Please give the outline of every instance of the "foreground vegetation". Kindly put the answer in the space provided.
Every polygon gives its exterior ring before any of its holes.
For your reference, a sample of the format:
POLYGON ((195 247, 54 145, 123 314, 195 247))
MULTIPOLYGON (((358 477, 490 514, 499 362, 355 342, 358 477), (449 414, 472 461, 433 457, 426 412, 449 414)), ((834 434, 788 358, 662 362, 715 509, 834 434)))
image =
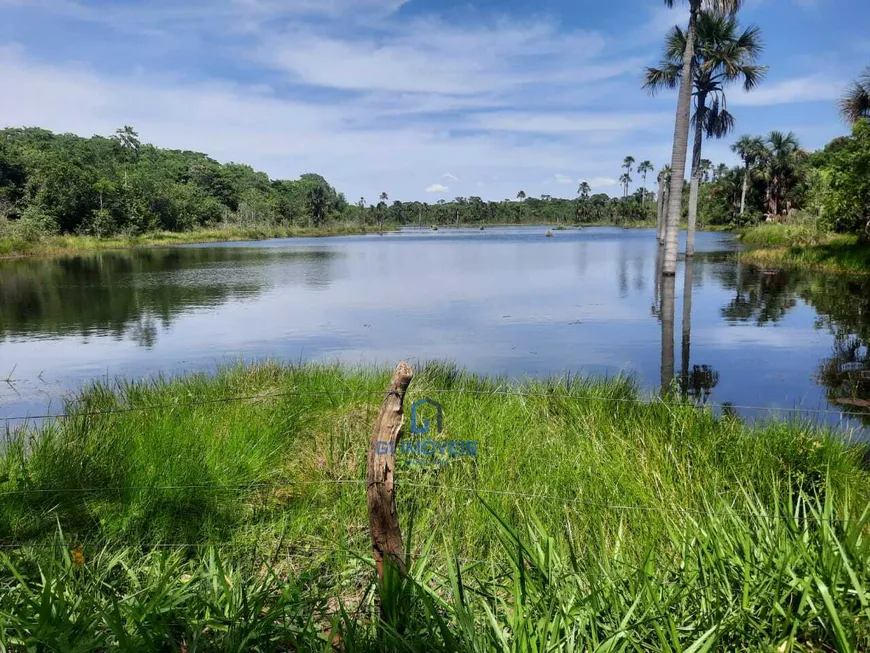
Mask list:
POLYGON ((855 234, 841 234, 820 230, 814 225, 801 225, 765 224, 742 231, 740 240, 751 248, 741 254, 741 261, 768 266, 795 266, 837 273, 870 274, 870 243, 862 242, 855 234))
POLYGON ((90 388, 67 407, 74 417, 9 430, 0 465, 0 646, 84 650, 116 646, 131 650, 323 650, 332 642, 348 650, 715 650, 861 650, 870 644, 867 451, 808 424, 777 422, 755 427, 683 403, 642 403, 632 381, 564 379, 510 386, 498 380, 470 377, 448 364, 425 365, 412 383, 409 401, 432 396, 444 406, 444 431, 435 440, 476 440, 478 453, 424 466, 400 458, 398 507, 412 562, 409 580, 376 587, 370 562, 363 478, 370 429, 389 375, 384 371, 265 364, 224 370, 215 376, 90 388))

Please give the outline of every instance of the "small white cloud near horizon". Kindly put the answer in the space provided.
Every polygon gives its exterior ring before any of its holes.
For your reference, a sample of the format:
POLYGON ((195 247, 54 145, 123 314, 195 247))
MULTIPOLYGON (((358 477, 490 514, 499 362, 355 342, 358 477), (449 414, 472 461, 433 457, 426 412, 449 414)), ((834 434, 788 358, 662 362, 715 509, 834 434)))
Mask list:
POLYGON ((560 184, 574 184, 574 179, 561 173, 556 173, 555 178, 556 182, 560 184))
POLYGON ((450 181, 458 181, 458 177, 448 172, 447 172, 442 175, 443 180, 444 179, 450 181))
POLYGON ((594 177, 594 178, 586 180, 595 193, 597 188, 605 187, 611 187, 619 185, 618 180, 612 178, 604 177, 594 177))
POLYGON ((449 188, 439 183, 435 183, 425 188, 425 192, 430 193, 438 194, 442 194, 448 192, 449 188))

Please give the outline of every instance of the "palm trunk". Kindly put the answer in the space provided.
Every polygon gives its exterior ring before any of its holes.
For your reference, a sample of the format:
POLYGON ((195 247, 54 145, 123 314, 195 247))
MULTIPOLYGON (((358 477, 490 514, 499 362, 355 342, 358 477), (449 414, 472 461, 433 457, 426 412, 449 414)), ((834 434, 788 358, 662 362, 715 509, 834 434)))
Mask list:
POLYGON ((691 0, 690 15, 686 36, 686 46, 683 56, 681 80, 675 122, 674 138, 671 163, 671 171, 670 190, 668 199, 667 228, 663 274, 669 276, 675 275, 677 256, 679 223, 681 214, 683 185, 685 174, 693 84, 692 71, 694 56, 694 44, 697 18, 700 8, 701 0, 691 0))
POLYGON ((661 281, 662 286, 661 291, 661 389, 663 397, 669 394, 674 375, 674 317, 675 307, 674 303, 675 287, 675 276, 663 273, 661 281))
POLYGON ((743 181, 741 198, 740 211, 740 216, 744 216, 746 199, 748 188, 750 169, 748 162, 747 162, 743 181))
POLYGON ((690 355, 692 295, 693 263, 693 259, 687 259, 684 274, 683 306, 682 327, 682 348, 681 377, 684 396, 688 395, 689 385, 689 377, 690 355))
POLYGON ((698 198, 700 179, 700 168, 703 138, 703 120, 706 104, 706 95, 700 92, 697 99, 697 106, 692 165, 688 214, 688 223, 686 245, 686 256, 691 258, 694 254, 695 234, 697 219, 698 198))
POLYGON ((665 191, 663 185, 663 181, 660 177, 659 182, 659 186, 657 202, 657 225, 656 236, 658 244, 661 245, 663 241, 663 219, 664 201, 665 191))
MULTIPOLYGON (((668 208, 670 196, 670 187, 669 182, 665 185, 663 198, 662 217, 662 232, 661 245, 664 246, 667 240, 669 228, 668 217, 668 208)), ((664 275, 664 260, 663 258, 662 268, 662 272, 664 275)))

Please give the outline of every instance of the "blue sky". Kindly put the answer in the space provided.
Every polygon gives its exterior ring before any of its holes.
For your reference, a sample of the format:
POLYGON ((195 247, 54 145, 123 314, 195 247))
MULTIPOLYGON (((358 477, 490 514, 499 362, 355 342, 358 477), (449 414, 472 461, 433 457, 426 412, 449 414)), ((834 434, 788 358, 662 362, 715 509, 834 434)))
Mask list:
MULTIPOLYGON (((434 201, 475 194, 490 200, 514 197, 520 188, 530 195, 573 196, 582 178, 596 190, 616 194, 622 158, 650 159, 657 168, 669 160, 676 94, 650 98, 640 87, 643 68, 659 60, 663 36, 672 24, 685 22, 685 9, 647 0, 593 2, 494 0, 174 0, 0 0, 0 125, 32 125, 84 135, 109 134, 124 123, 134 125, 143 140, 162 146, 207 152, 219 160, 249 163, 275 177, 294 177, 309 171, 323 174, 352 201, 387 191, 392 199, 434 201)), ((735 163, 727 145, 741 134, 794 129, 805 147, 814 149, 847 130, 836 113, 836 98, 870 61, 870 3, 866 0, 745 0, 740 22, 761 27, 766 47, 761 61, 771 68, 762 86, 750 95, 732 88, 728 104, 738 123, 733 137, 705 143, 705 158, 735 163)))

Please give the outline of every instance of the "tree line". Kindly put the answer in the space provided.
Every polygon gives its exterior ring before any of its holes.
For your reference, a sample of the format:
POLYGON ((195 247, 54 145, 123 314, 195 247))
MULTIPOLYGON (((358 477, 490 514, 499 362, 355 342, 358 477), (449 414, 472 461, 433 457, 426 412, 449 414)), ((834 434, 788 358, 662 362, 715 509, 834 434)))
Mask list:
POLYGON ((96 136, 85 138, 70 134, 56 134, 40 128, 11 128, 0 130, 0 220, 15 224, 24 235, 77 233, 104 236, 121 233, 137 234, 152 231, 181 231, 217 224, 293 224, 320 226, 344 213, 348 202, 319 174, 304 174, 297 180, 275 180, 247 165, 235 163, 221 164, 203 153, 159 148, 142 142, 133 127, 125 126, 110 137, 96 136))

